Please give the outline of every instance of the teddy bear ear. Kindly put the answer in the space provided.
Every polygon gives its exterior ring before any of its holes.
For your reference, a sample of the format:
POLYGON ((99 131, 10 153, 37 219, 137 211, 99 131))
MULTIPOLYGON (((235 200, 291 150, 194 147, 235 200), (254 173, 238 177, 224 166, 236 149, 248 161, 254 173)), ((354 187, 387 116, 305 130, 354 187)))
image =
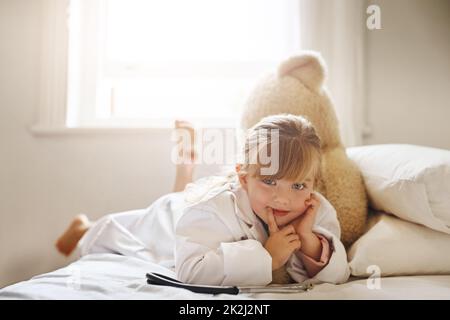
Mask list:
POLYGON ((312 90, 319 91, 321 88, 325 79, 326 73, 325 64, 320 54, 313 52, 309 52, 296 56, 291 57, 282 62, 278 68, 278 75, 280 78, 286 76, 290 76, 295 78, 302 82, 306 86, 312 90))

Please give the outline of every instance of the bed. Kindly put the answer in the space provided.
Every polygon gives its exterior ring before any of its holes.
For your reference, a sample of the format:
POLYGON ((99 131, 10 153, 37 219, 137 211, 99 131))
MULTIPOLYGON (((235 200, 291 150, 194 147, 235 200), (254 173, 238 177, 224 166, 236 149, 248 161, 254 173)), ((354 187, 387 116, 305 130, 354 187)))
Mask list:
POLYGON ((450 299, 450 190, 450 151, 411 145, 375 145, 347 149, 347 154, 360 168, 368 194, 371 212, 366 232, 349 249, 347 253, 352 276, 345 284, 337 285, 324 283, 315 285, 311 290, 305 292, 226 295, 197 294, 185 289, 146 284, 146 273, 155 272, 175 278, 172 271, 147 260, 119 254, 99 253, 86 255, 68 266, 49 273, 36 276, 31 279, 0 289, 0 299, 180 299, 272 299, 301 300, 322 299, 326 300, 345 299, 450 299))
POLYGON ((224 294, 216 295, 194 293, 185 289, 146 284, 145 274, 149 272, 157 272, 171 275, 169 271, 160 266, 137 258, 111 254, 91 254, 83 257, 68 266, 1 289, 0 294, 0 299, 138 299, 177 299, 181 300, 190 299, 303 299, 307 300, 314 299, 450 299, 450 275, 432 275, 389 277, 381 277, 379 289, 367 283, 373 279, 352 277, 347 283, 341 285, 323 284, 315 285, 310 291, 284 294, 278 293, 249 294, 229 295, 224 294))

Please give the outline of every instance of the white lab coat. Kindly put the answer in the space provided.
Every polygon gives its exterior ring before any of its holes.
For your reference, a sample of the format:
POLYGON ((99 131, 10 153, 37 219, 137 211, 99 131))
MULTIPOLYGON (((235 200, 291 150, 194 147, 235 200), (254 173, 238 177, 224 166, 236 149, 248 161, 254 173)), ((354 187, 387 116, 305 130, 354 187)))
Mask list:
MULTIPOLYGON (((213 189, 202 200, 192 203, 186 201, 185 192, 171 193, 156 200, 149 208, 108 215, 96 222, 80 241, 81 255, 93 253, 108 252, 137 257, 160 264, 175 271, 179 280, 189 283, 216 285, 268 285, 272 279, 272 258, 263 246, 268 236, 262 223, 252 211, 246 191, 235 181, 231 181, 213 189)), ((331 246, 331 254, 328 264, 310 280, 301 261, 294 253, 287 263, 287 271, 296 282, 316 282, 344 283, 350 275, 345 249, 340 240, 340 229, 335 210, 323 196, 317 193, 321 202, 313 230, 327 238, 331 246)))

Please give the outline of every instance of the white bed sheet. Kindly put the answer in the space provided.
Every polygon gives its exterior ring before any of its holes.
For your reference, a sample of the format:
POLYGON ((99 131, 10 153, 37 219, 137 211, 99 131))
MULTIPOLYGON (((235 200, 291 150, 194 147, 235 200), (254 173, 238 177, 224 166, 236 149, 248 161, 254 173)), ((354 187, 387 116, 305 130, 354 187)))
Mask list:
POLYGON ((0 289, 0 299, 164 299, 450 299, 450 275, 437 275, 392 277, 380 278, 380 289, 369 289, 367 285, 367 279, 352 279, 343 285, 321 284, 317 285, 310 291, 306 292, 283 294, 277 293, 229 295, 220 295, 196 294, 184 289, 160 286, 148 285, 145 276, 147 272, 158 272, 173 276, 170 271, 153 263, 135 258, 112 254, 91 254, 80 259, 68 266, 49 273, 40 275, 28 280, 0 289))

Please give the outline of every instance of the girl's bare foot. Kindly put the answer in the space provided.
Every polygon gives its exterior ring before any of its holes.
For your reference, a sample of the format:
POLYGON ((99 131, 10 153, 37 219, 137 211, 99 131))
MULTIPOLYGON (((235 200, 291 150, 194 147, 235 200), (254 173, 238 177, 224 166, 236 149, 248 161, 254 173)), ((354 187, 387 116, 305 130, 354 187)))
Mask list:
POLYGON ((79 241, 84 234, 89 228, 91 224, 89 220, 86 215, 80 214, 75 217, 69 226, 64 233, 60 236, 55 245, 58 251, 68 257, 76 247, 79 241))
POLYGON ((188 136, 188 141, 185 141, 181 138, 178 142, 178 152, 179 160, 176 166, 176 179, 173 191, 176 192, 183 191, 185 187, 188 183, 192 182, 193 175, 193 171, 195 166, 196 155, 195 146, 195 131, 194 127, 190 122, 181 120, 175 120, 175 130, 180 130, 179 135, 180 137, 184 137, 188 136))

